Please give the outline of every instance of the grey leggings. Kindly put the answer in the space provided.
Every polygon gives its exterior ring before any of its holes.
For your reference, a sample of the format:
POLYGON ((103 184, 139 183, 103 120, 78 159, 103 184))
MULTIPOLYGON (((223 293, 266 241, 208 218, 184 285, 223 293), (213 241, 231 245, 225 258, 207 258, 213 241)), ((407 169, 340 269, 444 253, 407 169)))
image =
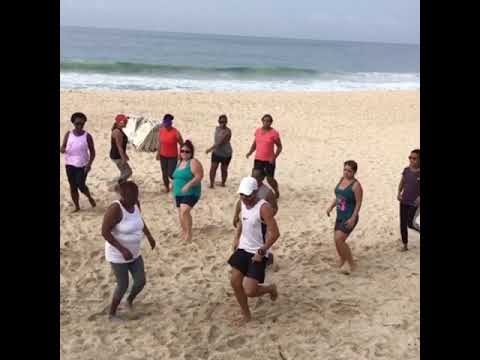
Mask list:
POLYGON ((112 268, 117 281, 117 286, 114 293, 114 298, 121 300, 125 294, 128 288, 129 283, 129 279, 128 272, 130 272, 132 276, 133 280, 133 284, 130 293, 127 298, 129 302, 132 302, 137 295, 141 292, 144 287, 146 283, 144 268, 144 263, 141 255, 132 262, 126 263, 111 263, 112 268))
POLYGON ((122 163, 124 162, 120 159, 112 159, 112 160, 116 165, 120 171, 120 177, 119 177, 115 180, 120 183, 126 181, 132 174, 132 170, 128 163, 129 162, 122 163))

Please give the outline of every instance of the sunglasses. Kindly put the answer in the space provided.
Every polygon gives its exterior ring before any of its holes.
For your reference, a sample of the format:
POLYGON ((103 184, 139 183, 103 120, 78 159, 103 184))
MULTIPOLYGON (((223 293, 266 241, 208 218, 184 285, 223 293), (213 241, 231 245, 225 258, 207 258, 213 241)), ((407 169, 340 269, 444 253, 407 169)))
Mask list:
POLYGON ((186 150, 182 149, 181 148, 180 153, 185 153, 189 154, 192 152, 190 150, 186 150))

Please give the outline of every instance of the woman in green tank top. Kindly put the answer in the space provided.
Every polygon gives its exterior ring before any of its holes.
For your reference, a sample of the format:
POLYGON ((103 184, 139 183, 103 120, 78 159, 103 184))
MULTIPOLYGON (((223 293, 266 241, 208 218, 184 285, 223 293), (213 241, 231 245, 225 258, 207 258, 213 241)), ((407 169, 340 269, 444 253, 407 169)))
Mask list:
POLYGON ((201 194, 201 181, 203 177, 203 168, 200 162, 194 158, 194 147, 190 140, 186 140, 182 146, 180 152, 181 159, 178 163, 173 175, 173 192, 178 210, 179 218, 180 223, 184 240, 189 241, 192 239, 192 221, 191 210, 198 201, 201 194))
POLYGON ((341 271, 348 274, 354 270, 355 266, 350 248, 346 243, 346 240, 357 224, 359 217, 359 213, 362 201, 363 193, 362 187, 356 178, 354 177, 358 167, 356 161, 350 160, 344 163, 344 175, 339 182, 334 190, 335 194, 335 198, 327 210, 327 216, 330 216, 330 212, 336 207, 337 213, 337 217, 335 223, 334 238, 337 251, 340 258, 339 267, 341 271), (342 268, 347 261, 350 270, 342 270, 342 268))

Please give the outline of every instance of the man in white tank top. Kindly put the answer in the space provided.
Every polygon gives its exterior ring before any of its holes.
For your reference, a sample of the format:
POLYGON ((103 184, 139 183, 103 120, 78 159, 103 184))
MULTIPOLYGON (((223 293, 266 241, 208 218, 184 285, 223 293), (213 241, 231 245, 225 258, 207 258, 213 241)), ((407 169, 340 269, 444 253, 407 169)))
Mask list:
MULTIPOLYGON (((262 182, 265 178, 265 172, 261 169, 252 169, 252 177, 256 179, 258 188, 256 194, 257 199, 260 200, 262 199, 267 201, 269 205, 271 205, 273 212, 274 217, 278 210, 278 205, 277 200, 274 193, 272 189, 262 182)), ((234 244, 237 244, 241 235, 242 229, 242 224, 240 221, 241 202, 239 199, 236 204, 235 209, 233 220, 233 224, 236 229, 234 237, 234 244)), ((268 261, 267 265, 273 264, 273 253, 269 249, 268 256, 269 261, 268 261)), ((262 224, 263 227, 265 231, 265 224, 262 224)), ((264 233, 264 238, 266 235, 264 233)))
POLYGON ((242 180, 238 191, 241 201, 241 209, 240 216, 242 224, 242 231, 237 244, 235 244, 236 249, 228 261, 232 267, 231 280, 231 284, 241 308, 243 315, 243 320, 247 322, 251 319, 251 315, 248 305, 248 297, 259 297, 268 293, 274 302, 278 295, 276 285, 274 284, 267 286, 258 285, 264 282, 267 259, 267 252, 279 237, 279 231, 278 226, 274 218, 272 208, 265 200, 257 198, 258 185, 256 179, 252 177, 247 177, 242 180), (262 222, 266 224, 267 230, 265 240, 262 231, 262 222))

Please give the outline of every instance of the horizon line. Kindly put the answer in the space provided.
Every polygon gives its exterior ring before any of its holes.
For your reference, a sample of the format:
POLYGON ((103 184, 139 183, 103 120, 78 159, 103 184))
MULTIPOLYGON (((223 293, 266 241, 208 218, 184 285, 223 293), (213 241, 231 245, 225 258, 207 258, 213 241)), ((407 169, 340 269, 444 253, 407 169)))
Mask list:
POLYGON ((327 42, 361 43, 395 45, 399 45, 418 46, 421 44, 419 43, 391 42, 372 41, 368 41, 362 40, 363 41, 353 40, 329 40, 313 38, 284 37, 278 37, 262 35, 246 35, 236 34, 204 33, 187 32, 175 31, 170 31, 154 29, 121 28, 117 27, 88 26, 83 25, 60 25, 60 28, 81 28, 103 30, 120 30, 127 31, 150 32, 191 35, 200 35, 223 36, 240 37, 247 38, 245 37, 264 39, 287 40, 312 41, 327 42))

